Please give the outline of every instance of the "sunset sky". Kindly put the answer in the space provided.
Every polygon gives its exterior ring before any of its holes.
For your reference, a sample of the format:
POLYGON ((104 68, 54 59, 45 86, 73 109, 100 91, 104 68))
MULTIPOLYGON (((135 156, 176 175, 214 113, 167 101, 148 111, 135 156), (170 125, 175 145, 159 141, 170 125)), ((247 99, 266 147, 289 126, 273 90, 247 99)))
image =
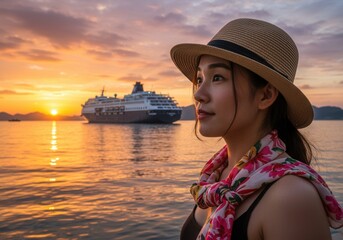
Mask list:
POLYGON ((191 84, 178 71, 170 59, 169 54, 170 48, 176 44, 185 42, 206 43, 228 21, 242 17, 255 18, 272 22, 287 31, 294 38, 300 53, 300 60, 295 82, 303 91, 315 106, 335 105, 343 108, 343 0, 265 0, 261 1, 233 0, 119 0, 115 1, 79 0, 0 0, 0 112, 17 113, 41 112, 49 114, 53 108, 63 115, 80 115, 81 105, 89 98, 99 94, 104 86, 106 95, 117 93, 118 97, 131 92, 134 82, 141 81, 144 85, 145 90, 154 90, 159 93, 165 93, 175 97, 181 107, 192 103, 191 84))

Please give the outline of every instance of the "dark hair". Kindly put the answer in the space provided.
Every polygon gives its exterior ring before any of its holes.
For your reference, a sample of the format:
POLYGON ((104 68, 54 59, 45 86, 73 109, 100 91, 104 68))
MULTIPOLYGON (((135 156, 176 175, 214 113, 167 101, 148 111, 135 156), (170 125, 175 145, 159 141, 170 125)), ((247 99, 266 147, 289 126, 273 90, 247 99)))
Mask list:
MULTIPOLYGON (((284 97, 280 93, 277 98, 270 108, 268 113, 267 118, 263 127, 271 127, 271 129, 277 129, 279 137, 286 145, 288 155, 306 164, 310 165, 311 161, 314 157, 313 150, 311 149, 315 149, 314 145, 297 129, 289 119, 287 113, 287 103, 284 97)), ((242 67, 242 68, 246 70, 248 74, 252 84, 252 94, 256 93, 256 90, 265 86, 269 83, 260 76, 251 71, 247 69, 242 67)), ((234 117, 229 126, 225 133, 227 133, 231 127, 236 117, 238 105, 235 83, 234 73, 233 68, 236 64, 232 64, 230 61, 232 71, 231 72, 232 81, 234 94, 235 108, 234 117)), ((197 134, 198 119, 196 121, 194 130, 197 138, 201 140, 197 134)), ((195 83, 193 80, 193 92, 195 92, 195 83)))
MULTIPOLYGON (((312 149, 315 149, 314 145, 297 129, 289 119, 287 113, 287 103, 283 95, 279 93, 278 97, 269 109, 265 123, 265 126, 269 126, 273 129, 277 129, 279 138, 286 144, 286 151, 291 157, 300 161, 306 164, 310 165, 311 161, 314 156, 312 149)), ((253 87, 253 88, 257 89, 265 86, 268 82, 264 79, 258 75, 248 70, 253 87)))

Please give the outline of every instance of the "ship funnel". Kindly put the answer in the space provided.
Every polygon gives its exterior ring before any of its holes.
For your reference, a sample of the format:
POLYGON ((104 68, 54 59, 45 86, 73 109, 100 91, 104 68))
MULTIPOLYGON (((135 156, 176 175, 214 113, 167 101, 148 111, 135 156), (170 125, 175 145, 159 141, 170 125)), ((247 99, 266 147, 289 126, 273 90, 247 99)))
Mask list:
POLYGON ((140 92, 141 92, 145 91, 143 90, 143 86, 140 82, 136 82, 132 91, 132 94, 140 92))

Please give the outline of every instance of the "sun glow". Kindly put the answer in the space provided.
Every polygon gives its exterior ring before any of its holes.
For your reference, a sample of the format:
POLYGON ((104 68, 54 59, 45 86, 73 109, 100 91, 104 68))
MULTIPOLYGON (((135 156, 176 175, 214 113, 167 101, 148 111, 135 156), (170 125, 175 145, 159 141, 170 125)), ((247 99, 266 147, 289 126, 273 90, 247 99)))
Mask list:
POLYGON ((55 109, 53 109, 50 111, 51 115, 56 116, 58 113, 59 112, 55 109))

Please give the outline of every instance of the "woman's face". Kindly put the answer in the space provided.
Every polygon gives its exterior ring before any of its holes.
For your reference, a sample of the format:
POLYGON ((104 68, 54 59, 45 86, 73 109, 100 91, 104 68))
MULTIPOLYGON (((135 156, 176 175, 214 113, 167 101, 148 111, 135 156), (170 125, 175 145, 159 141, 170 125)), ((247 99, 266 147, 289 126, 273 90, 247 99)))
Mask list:
POLYGON ((232 68, 233 64, 226 60, 211 56, 206 55, 201 57, 197 72, 196 83, 196 89, 194 95, 196 102, 196 112, 199 123, 199 130, 202 135, 206 137, 223 137, 227 134, 238 132, 251 124, 257 112, 258 108, 252 92, 251 82, 245 69, 237 65, 232 68), (235 109, 234 85, 235 85, 237 100, 237 109, 235 109), (233 86, 232 73, 234 71, 234 84, 233 86), (237 112, 236 118, 232 124, 236 110, 237 112), (231 123, 230 131, 227 131, 231 123))

